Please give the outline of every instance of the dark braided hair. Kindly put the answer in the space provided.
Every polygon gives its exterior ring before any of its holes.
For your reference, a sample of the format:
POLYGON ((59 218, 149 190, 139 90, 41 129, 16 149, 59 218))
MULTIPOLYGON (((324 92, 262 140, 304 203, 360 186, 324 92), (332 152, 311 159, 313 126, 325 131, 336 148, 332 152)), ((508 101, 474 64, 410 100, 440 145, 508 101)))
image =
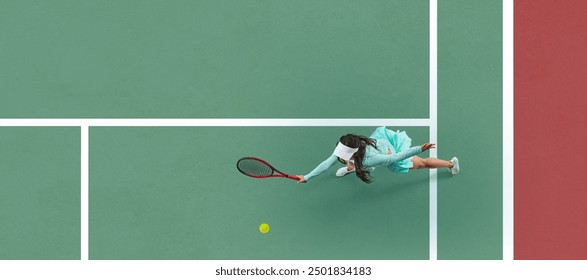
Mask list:
POLYGON ((358 151, 354 154, 354 158, 355 172, 357 177, 366 183, 371 183, 372 181, 369 170, 364 168, 363 167, 363 162, 367 146, 371 146, 377 149, 376 145, 376 140, 366 137, 358 135, 352 134, 347 134, 342 136, 339 141, 343 144, 351 148, 358 148, 358 151))

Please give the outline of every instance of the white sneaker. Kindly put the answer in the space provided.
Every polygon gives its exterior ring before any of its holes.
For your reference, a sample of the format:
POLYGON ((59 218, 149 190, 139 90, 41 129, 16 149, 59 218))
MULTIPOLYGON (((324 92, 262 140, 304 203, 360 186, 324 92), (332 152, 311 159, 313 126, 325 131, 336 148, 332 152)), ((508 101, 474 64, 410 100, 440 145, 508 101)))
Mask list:
POLYGON ((450 168, 450 171, 453 176, 458 174, 460 170, 459 165, 459 161, 457 157, 454 157, 450 160, 454 167, 450 168))
POLYGON ((336 176, 338 177, 342 177, 355 171, 355 169, 349 170, 347 170, 347 167, 341 167, 343 168, 339 168, 336 172, 336 176))

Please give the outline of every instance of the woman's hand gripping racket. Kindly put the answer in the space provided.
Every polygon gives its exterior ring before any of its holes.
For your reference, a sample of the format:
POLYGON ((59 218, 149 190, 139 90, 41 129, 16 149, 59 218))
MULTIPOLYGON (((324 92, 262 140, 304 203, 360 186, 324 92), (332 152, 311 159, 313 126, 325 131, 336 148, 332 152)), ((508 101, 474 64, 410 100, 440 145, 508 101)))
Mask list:
POLYGON ((261 159, 253 157, 245 157, 238 160, 237 165, 237 169, 242 173, 247 176, 255 178, 269 178, 273 177, 280 178, 286 178, 298 181, 301 179, 297 176, 289 175, 278 170, 265 161, 261 159))

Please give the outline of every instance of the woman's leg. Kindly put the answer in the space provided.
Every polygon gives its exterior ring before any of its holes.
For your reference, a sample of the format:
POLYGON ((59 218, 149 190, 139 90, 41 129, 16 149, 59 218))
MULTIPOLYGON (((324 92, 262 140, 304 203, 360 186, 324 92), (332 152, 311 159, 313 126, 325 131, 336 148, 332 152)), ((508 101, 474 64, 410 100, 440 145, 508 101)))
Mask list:
POLYGON ((435 158, 422 158, 417 156, 413 156, 412 159, 413 166, 412 169, 433 168, 439 168, 444 167, 449 168, 449 169, 453 167, 453 164, 449 161, 442 160, 435 158))

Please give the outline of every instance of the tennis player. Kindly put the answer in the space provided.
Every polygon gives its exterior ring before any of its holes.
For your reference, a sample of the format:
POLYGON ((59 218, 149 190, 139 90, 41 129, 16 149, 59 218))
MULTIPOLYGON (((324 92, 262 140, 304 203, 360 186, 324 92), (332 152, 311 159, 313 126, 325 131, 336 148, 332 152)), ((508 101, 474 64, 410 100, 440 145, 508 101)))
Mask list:
POLYGON ((341 177, 354 172, 359 179, 366 183, 373 182, 370 174, 377 166, 386 166, 391 172, 398 173, 406 173, 410 170, 415 169, 447 168, 453 176, 459 174, 459 163, 458 158, 454 157, 449 161, 435 158, 422 158, 416 155, 428 150, 435 148, 435 144, 424 144, 420 146, 411 147, 411 138, 404 132, 399 131, 395 132, 384 127, 379 127, 373 132, 369 138, 362 136, 352 134, 348 134, 341 137, 332 155, 320 164, 313 170, 309 173, 305 175, 296 175, 300 178, 299 183, 304 183, 321 174, 331 167, 338 161, 348 165, 337 170, 336 176, 341 177))

